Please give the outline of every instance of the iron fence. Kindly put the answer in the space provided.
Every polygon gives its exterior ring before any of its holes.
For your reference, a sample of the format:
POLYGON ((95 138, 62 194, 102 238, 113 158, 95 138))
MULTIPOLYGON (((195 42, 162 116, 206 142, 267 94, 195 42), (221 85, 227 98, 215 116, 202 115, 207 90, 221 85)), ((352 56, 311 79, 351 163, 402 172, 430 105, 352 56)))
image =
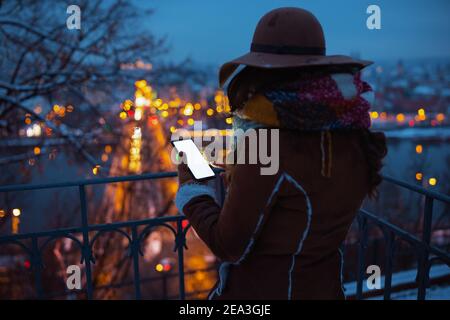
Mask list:
MULTIPOLYGON (((179 293, 178 298, 182 300, 186 298, 185 286, 184 253, 186 246, 186 233, 189 227, 182 228, 185 217, 181 215, 112 223, 89 225, 88 220, 88 212, 86 196, 86 186, 92 185, 160 179, 176 177, 176 172, 162 172, 127 176, 92 179, 61 183, 0 186, 0 192, 10 192, 77 187, 81 206, 81 226, 47 231, 13 235, 0 237, 0 245, 11 244, 19 246, 29 255, 35 283, 36 298, 41 299, 46 297, 42 287, 42 252, 49 243, 60 238, 69 238, 80 248, 85 271, 86 281, 85 290, 87 299, 93 299, 92 265, 95 261, 93 255, 93 245, 100 235, 106 232, 117 232, 127 239, 129 246, 129 253, 133 263, 133 276, 134 294, 136 299, 142 299, 141 288, 142 282, 139 265, 139 256, 143 254, 140 249, 143 240, 155 227, 165 227, 174 235, 174 249, 177 253, 179 293), (82 234, 82 240, 77 239, 76 234, 82 234), (31 241, 31 245, 25 244, 31 241)), ((418 261, 418 272, 417 276, 419 300, 425 299, 429 276, 430 266, 437 260, 441 261, 450 266, 450 254, 430 245, 432 228, 433 202, 437 200, 450 204, 450 197, 427 189, 385 176, 384 180, 425 196, 425 203, 422 236, 418 237, 364 209, 360 210, 357 218, 359 229, 359 238, 357 288, 356 299, 363 299, 363 287, 365 268, 364 254, 367 245, 368 225, 373 224, 381 228, 386 241, 384 298, 389 299, 391 294, 392 274, 392 262, 396 240, 401 239, 410 244, 417 251, 418 261)), ((221 196, 223 200, 223 191, 221 196)))
POLYGON ((425 204, 423 214, 423 218, 422 233, 420 237, 417 236, 362 208, 357 217, 359 232, 358 265, 357 282, 356 299, 363 299, 363 286, 365 270, 365 251, 367 247, 368 229, 368 225, 372 224, 380 228, 386 242, 384 274, 384 285, 383 292, 385 301, 391 298, 393 263, 396 241, 401 239, 410 245, 416 254, 418 261, 417 265, 418 267, 416 281, 418 285, 417 300, 424 300, 426 296, 426 290, 429 284, 429 274, 431 265, 435 262, 439 261, 443 262, 450 267, 450 254, 436 247, 431 245, 433 206, 435 200, 450 204, 450 196, 429 190, 388 176, 383 176, 383 180, 419 194, 425 197, 425 204))
POLYGON ((185 299, 184 262, 184 255, 187 227, 183 229, 182 222, 186 217, 180 215, 105 224, 88 225, 88 212, 86 196, 86 186, 113 183, 159 179, 176 177, 176 172, 163 172, 128 176, 103 178, 61 183, 5 186, 0 187, 0 192, 6 192, 25 191, 74 187, 78 187, 81 211, 81 226, 76 228, 68 228, 49 231, 22 234, 0 237, 0 245, 8 244, 14 244, 19 246, 29 255, 34 277, 36 293, 36 298, 41 299, 45 297, 42 287, 42 252, 49 243, 58 238, 69 238, 80 248, 86 277, 85 291, 88 299, 93 299, 92 263, 95 263, 93 256, 93 245, 100 235, 106 232, 116 232, 124 236, 128 240, 130 255, 133 261, 133 272, 135 299, 141 299, 141 287, 139 261, 141 242, 154 227, 166 227, 173 233, 175 241, 175 250, 178 255, 178 261, 179 299, 185 299), (82 234, 82 242, 77 238, 75 234, 82 234), (31 247, 25 244, 25 240, 31 240, 31 247), (138 233, 138 227, 145 226, 142 231, 138 233), (90 233, 96 232, 94 236, 90 239, 90 233), (176 223, 175 228, 169 223, 176 223), (130 229, 130 234, 123 229, 130 229))

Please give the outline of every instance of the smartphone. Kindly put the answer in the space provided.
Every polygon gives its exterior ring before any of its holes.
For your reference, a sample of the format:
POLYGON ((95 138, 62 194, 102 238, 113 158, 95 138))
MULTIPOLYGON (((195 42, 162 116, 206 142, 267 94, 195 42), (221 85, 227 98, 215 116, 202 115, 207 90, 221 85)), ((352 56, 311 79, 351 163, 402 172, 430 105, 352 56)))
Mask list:
POLYGON ((171 141, 177 152, 183 152, 187 159, 187 165, 191 173, 196 180, 203 180, 212 178, 216 175, 195 144, 192 139, 185 139, 181 140, 171 141))

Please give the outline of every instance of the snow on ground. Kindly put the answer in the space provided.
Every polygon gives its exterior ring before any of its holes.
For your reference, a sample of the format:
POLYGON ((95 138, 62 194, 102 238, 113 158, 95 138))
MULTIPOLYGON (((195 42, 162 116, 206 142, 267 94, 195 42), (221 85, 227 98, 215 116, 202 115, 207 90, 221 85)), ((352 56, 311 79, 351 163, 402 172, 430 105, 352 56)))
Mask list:
MULTIPOLYGON (((399 272, 392 274, 392 288, 402 285, 415 282, 417 271, 418 270, 414 269, 399 272)), ((441 299, 450 300, 450 286, 434 286, 426 290, 427 291, 426 299, 441 299)), ((430 279, 438 278, 450 275, 450 268, 446 265, 433 265, 430 269, 430 279)), ((408 300, 413 299, 417 299, 417 289, 413 289, 392 293, 391 295, 392 299, 403 299, 408 300)), ((356 295, 356 282, 344 283, 345 294, 348 296, 356 295)), ((385 277, 381 276, 381 288, 384 288, 385 277)), ((369 292, 365 282, 363 284, 363 292, 369 292)), ((373 297, 372 299, 382 299, 382 297, 373 297)))
MULTIPOLYGON (((434 286, 427 289, 426 296, 426 300, 450 300, 450 286, 434 286)), ((394 293, 391 294, 391 299, 396 300, 417 300, 417 289, 413 289, 409 290, 406 290, 394 293)), ((376 297, 368 298, 368 300, 382 300, 383 298, 381 295, 376 297)))

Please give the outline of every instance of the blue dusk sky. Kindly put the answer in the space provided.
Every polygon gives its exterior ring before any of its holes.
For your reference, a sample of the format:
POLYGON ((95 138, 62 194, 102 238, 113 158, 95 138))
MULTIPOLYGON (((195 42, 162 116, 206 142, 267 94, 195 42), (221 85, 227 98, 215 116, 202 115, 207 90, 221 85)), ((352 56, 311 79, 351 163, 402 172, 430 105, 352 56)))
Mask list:
POLYGON ((155 14, 143 25, 158 36, 166 36, 171 49, 168 59, 176 61, 189 57, 202 64, 217 66, 248 51, 255 26, 261 16, 272 9, 279 7, 302 7, 314 13, 323 26, 327 43, 327 54, 358 54, 362 58, 372 60, 389 60, 427 58, 448 58, 450 53, 450 0, 342 0, 338 1, 322 0, 180 0, 165 0, 151 1, 135 0, 136 5, 142 8, 155 8, 155 14), (366 10, 370 4, 377 4, 381 9, 381 30, 369 30, 366 26, 367 15, 366 10))

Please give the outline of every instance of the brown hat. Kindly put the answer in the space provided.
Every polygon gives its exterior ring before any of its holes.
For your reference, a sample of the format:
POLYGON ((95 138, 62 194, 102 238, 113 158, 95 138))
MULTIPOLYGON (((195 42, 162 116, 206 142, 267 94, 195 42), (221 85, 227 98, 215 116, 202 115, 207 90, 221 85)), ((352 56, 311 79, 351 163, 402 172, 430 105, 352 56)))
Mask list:
POLYGON ((226 81, 239 65, 244 65, 263 68, 286 68, 308 66, 335 65, 354 65, 361 68, 361 69, 373 63, 368 61, 354 59, 348 56, 339 55, 325 56, 326 49, 324 35, 321 25, 315 16, 308 11, 298 8, 280 8, 271 11, 262 17, 258 23, 252 41, 250 52, 242 56, 222 65, 219 72, 219 83, 222 87, 226 81))

